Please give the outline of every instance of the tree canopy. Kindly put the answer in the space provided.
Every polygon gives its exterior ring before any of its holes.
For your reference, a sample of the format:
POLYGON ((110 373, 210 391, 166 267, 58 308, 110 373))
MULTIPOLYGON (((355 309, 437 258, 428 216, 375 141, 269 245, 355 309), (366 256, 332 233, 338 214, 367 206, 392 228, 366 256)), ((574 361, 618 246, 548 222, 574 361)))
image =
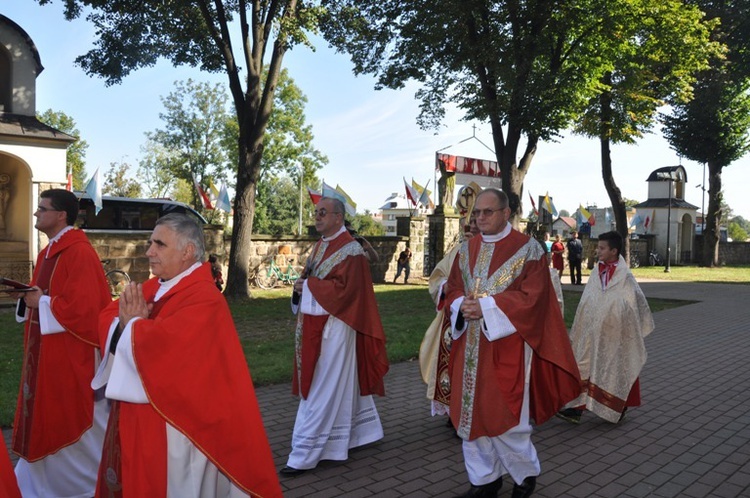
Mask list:
POLYGON ((104 175, 104 182, 102 188, 102 194, 123 197, 137 198, 141 196, 142 189, 140 183, 134 179, 129 177, 128 172, 130 165, 124 162, 117 163, 112 162, 109 169, 104 175))
POLYGON ((712 30, 712 39, 725 45, 727 50, 724 56, 711 58, 709 68, 700 73, 694 89, 694 100, 676 105, 671 115, 665 116, 665 135, 670 144, 681 156, 708 165, 708 202, 704 235, 703 266, 714 266, 718 264, 719 227, 722 216, 722 194, 721 175, 723 168, 745 155, 750 148, 750 94, 750 29, 747 24, 750 17, 750 0, 689 0, 690 4, 696 5, 703 10, 708 18, 717 21, 712 30))
POLYGON ((617 35, 604 20, 621 5, 621 1, 608 2, 596 0, 548 2, 461 0, 403 2, 398 0, 327 0, 322 3, 331 9, 323 25, 324 35, 333 45, 351 55, 355 73, 372 73, 382 87, 401 88, 411 79, 423 84, 415 96, 422 102, 418 121, 422 127, 437 127, 445 115, 445 106, 451 102, 464 111, 466 119, 489 122, 492 130, 494 150, 501 168, 503 189, 508 193, 515 225, 520 218, 523 183, 540 140, 555 140, 600 88, 602 75, 611 68, 611 61, 601 55, 601 48, 617 35))
POLYGON ((692 96, 692 85, 698 71, 707 68, 709 58, 720 54, 719 45, 709 41, 711 23, 703 22, 703 13, 695 7, 687 6, 680 0, 626 0, 619 3, 620 8, 609 11, 604 21, 617 36, 611 37, 601 48, 601 56, 610 62, 610 67, 601 77, 599 94, 589 104, 575 124, 574 132, 599 139, 603 182, 611 202, 618 232, 622 235, 625 242, 623 253, 627 260, 629 248, 629 228, 626 212, 626 203, 614 178, 610 148, 612 143, 633 143, 653 128, 659 115, 659 109, 665 105, 689 101, 692 96))
POLYGON ((61 111, 55 111, 49 109, 37 116, 40 121, 61 131, 76 138, 76 141, 69 146, 66 152, 66 156, 67 172, 72 172, 73 176, 73 188, 77 190, 82 190, 86 182, 85 157, 88 143, 80 137, 80 133, 73 118, 61 111))
MULTIPOLYGON (((165 58, 176 65, 189 65, 211 72, 223 72, 227 77, 233 107, 239 126, 236 190, 233 206, 234 220, 225 295, 240 297, 249 295, 248 270, 256 191, 264 148, 263 140, 273 105, 275 91, 285 52, 294 45, 308 42, 306 32, 316 29, 321 10, 320 6, 292 0, 143 0, 136 2, 101 0, 65 0, 65 18, 73 19, 83 15, 95 28, 98 37, 93 48, 75 60, 89 74, 104 77, 106 84, 117 84, 133 70, 154 65, 158 59, 165 58), (262 73, 266 64, 269 73, 263 82, 262 73)), ((43 5, 52 0, 36 0, 43 5)))

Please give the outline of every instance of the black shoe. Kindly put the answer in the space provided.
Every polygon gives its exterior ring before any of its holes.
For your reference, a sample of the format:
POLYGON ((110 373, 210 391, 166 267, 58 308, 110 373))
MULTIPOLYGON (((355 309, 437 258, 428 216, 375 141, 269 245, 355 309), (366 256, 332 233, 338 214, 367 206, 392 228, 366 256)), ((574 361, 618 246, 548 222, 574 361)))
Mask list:
POLYGON ((470 489, 465 493, 456 497, 457 498, 496 498, 502 485, 502 476, 495 481, 491 483, 479 486, 471 485, 470 489))
POLYGON ((286 466, 279 471, 280 475, 286 477, 292 477, 297 476, 303 474, 308 471, 305 469, 297 469, 287 466, 286 466))
POLYGON ((560 418, 574 424, 580 424, 580 420, 582 415, 582 410, 571 408, 558 411, 555 415, 560 418))
POLYGON ((521 484, 514 484, 512 493, 511 498, 527 498, 531 496, 535 488, 536 482, 536 476, 528 476, 523 480, 521 484))

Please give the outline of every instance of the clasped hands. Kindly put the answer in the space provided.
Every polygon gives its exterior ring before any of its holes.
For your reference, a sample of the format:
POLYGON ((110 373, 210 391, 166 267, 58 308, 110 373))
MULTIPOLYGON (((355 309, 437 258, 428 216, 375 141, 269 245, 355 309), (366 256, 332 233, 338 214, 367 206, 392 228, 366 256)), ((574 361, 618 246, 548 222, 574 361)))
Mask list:
POLYGON ((466 296, 462 302, 460 308, 465 320, 479 320, 483 318, 483 314, 480 302, 478 297, 472 296, 466 296))
POLYGON ((124 289, 120 295, 119 302, 119 322, 123 328, 134 318, 148 318, 153 307, 153 303, 147 303, 144 297, 141 284, 134 282, 130 282, 124 289))

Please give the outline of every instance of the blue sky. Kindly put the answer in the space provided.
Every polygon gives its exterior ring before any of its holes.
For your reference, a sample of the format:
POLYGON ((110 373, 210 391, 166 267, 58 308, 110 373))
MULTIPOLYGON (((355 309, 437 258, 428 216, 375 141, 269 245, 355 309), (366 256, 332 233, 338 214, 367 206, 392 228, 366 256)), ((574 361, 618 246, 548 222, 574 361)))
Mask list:
MULTIPOLYGON (((424 184, 428 179, 434 184, 434 155, 436 150, 448 147, 447 153, 489 159, 495 158, 478 140, 471 139, 459 144, 474 134, 471 126, 476 125, 476 137, 487 145, 492 145, 489 124, 462 122, 458 112, 450 110, 440 132, 420 130, 416 123, 418 104, 414 99, 415 85, 401 91, 373 90, 374 80, 369 77, 354 77, 348 57, 336 53, 319 39, 314 52, 305 47, 295 47, 285 58, 285 64, 296 83, 308 97, 306 113, 315 135, 314 145, 328 156, 330 162, 318 175, 331 185, 339 184, 358 203, 358 210, 376 210, 392 192, 404 192, 402 176, 424 184)), ((84 20, 64 21, 61 2, 42 7, 31 0, 5 0, 1 12, 22 27, 36 44, 44 69, 37 81, 37 112, 51 108, 74 117, 82 136, 89 144, 86 160, 89 173, 100 167, 104 172, 112 162, 126 162, 137 165, 145 139, 144 133, 164 126, 158 116, 162 108, 160 98, 172 91, 174 82, 188 79, 226 83, 222 74, 209 74, 187 67, 175 68, 163 61, 154 67, 133 72, 119 85, 106 87, 101 79, 89 77, 72 61, 93 46, 94 31, 84 20)), ((609 201, 602 182, 598 141, 567 135, 560 143, 540 143, 525 183, 525 191, 537 196, 549 192, 557 208, 574 212, 579 204, 609 206, 609 201)), ((634 146, 613 146, 613 164, 615 179, 625 197, 643 201, 647 195, 646 177, 657 167, 679 164, 679 158, 659 135, 651 135, 634 146)), ((735 213, 750 220, 750 195, 745 194, 750 178, 750 155, 723 169, 724 197, 735 213)), ((703 166, 690 161, 681 161, 688 173, 687 200, 700 208, 703 166)), ((530 209, 528 194, 524 193, 524 213, 530 209)))

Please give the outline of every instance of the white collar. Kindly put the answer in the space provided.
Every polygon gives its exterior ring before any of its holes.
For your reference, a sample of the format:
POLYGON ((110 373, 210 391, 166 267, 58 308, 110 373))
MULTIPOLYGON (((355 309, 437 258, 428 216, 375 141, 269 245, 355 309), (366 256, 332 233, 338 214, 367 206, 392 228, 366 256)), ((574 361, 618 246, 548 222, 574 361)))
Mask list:
POLYGON ((64 234, 74 229, 74 226, 68 225, 62 229, 53 237, 49 241, 46 252, 45 259, 49 254, 50 249, 55 242, 59 241, 64 234))
POLYGON ((159 279, 160 287, 157 292, 155 296, 154 301, 158 301, 163 295, 179 283, 180 280, 189 275, 195 270, 203 264, 200 262, 196 262, 190 267, 181 273, 174 277, 166 281, 159 279))
POLYGON ((333 240, 347 230, 343 224, 340 229, 334 234, 333 235, 328 237, 322 235, 322 239, 324 242, 328 242, 333 240))
POLYGON ((494 243, 499 241, 503 239, 509 235, 512 229, 511 223, 507 223, 505 228, 500 232, 496 234, 488 235, 482 234, 482 241, 486 243, 494 243))

